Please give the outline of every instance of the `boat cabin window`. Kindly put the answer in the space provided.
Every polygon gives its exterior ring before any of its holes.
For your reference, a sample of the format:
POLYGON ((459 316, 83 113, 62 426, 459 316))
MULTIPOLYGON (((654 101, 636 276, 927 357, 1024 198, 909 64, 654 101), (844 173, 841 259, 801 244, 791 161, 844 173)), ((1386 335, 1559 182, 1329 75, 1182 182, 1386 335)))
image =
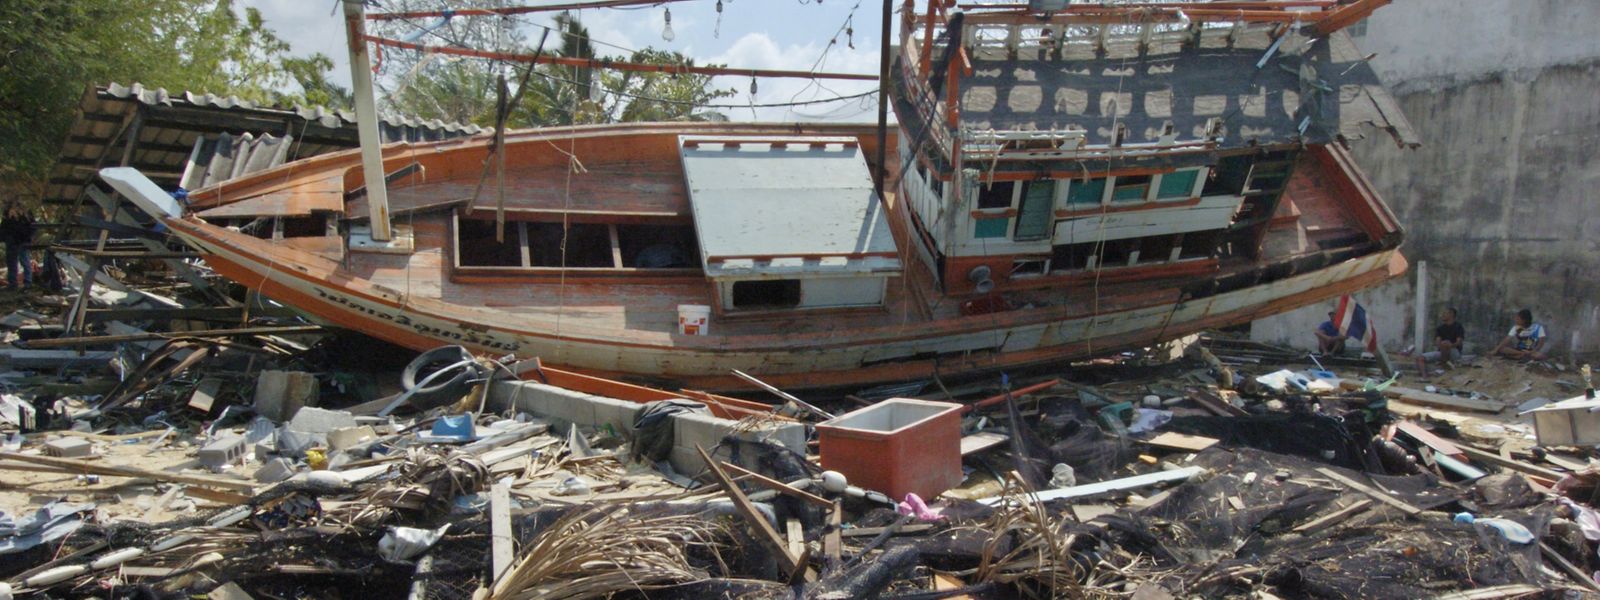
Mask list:
POLYGON ((1006 209, 1012 206, 1014 191, 1014 182, 994 182, 987 184, 980 184, 978 198, 977 209, 981 210, 992 209, 1006 209))
POLYGON ((1156 197, 1165 200, 1182 199, 1191 197, 1194 185, 1199 173, 1199 169, 1192 169, 1163 174, 1160 178, 1159 186, 1156 197))
POLYGON ((767 309, 794 308, 801 303, 801 282, 797 280, 752 280, 750 281, 737 281, 732 283, 732 304, 734 309, 767 309))
POLYGON ((1072 205, 1101 205, 1104 195, 1106 180, 1102 177, 1088 180, 1074 179, 1070 181, 1068 195, 1068 203, 1072 205))
POLYGON ((1252 157, 1245 155, 1222 157, 1211 171, 1201 193, 1206 196, 1225 195, 1240 195, 1243 191, 1250 172, 1252 157))
POLYGON ((1112 198, 1112 202, 1141 202, 1146 200, 1152 179, 1151 175, 1124 175, 1115 177, 1112 198))

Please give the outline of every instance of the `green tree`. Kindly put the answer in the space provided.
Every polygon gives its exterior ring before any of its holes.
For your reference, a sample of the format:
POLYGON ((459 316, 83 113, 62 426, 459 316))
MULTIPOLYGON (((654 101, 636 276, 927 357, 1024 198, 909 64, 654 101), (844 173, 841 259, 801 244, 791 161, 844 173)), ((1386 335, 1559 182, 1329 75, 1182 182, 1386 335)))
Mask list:
POLYGON ((37 180, 49 167, 72 120, 78 100, 88 86, 116 82, 236 96, 266 104, 340 100, 348 94, 327 81, 324 74, 333 64, 326 56, 292 57, 286 44, 270 31, 256 9, 238 10, 233 0, 6 0, 0 3, 0 177, 37 180))

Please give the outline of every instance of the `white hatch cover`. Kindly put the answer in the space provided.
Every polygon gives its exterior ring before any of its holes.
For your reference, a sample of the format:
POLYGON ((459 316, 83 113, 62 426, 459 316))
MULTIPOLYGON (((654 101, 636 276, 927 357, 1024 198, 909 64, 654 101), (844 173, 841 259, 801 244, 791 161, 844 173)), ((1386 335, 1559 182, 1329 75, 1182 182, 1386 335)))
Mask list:
POLYGON ((704 269, 711 278, 878 276, 896 275, 902 267, 883 207, 875 193, 869 169, 857 139, 846 137, 744 137, 682 136, 679 142, 704 269))

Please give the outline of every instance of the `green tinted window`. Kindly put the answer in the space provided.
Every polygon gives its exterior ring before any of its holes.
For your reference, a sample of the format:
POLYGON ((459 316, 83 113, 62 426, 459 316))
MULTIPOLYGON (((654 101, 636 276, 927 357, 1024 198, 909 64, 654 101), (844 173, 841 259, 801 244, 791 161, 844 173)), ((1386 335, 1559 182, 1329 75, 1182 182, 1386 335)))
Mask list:
POLYGON ((1009 228, 1010 221, 1010 217, 999 217, 997 218, 980 218, 975 220, 975 232, 974 234, 976 238, 1002 238, 1006 236, 1009 228))
POLYGON ((1161 199, 1188 198, 1191 193, 1198 174, 1198 170, 1188 170, 1164 174, 1161 179, 1157 197, 1161 199))
POLYGON ((1105 185, 1105 179, 1101 178, 1087 181, 1077 180, 1072 180, 1069 185, 1069 204, 1088 204, 1097 205, 1101 203, 1103 197, 1105 185))

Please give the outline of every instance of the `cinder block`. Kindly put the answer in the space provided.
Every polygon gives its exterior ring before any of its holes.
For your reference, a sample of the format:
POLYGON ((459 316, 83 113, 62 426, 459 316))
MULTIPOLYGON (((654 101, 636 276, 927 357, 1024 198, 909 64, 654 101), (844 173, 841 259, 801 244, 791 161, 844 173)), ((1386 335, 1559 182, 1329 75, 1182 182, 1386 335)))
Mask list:
POLYGON ((279 423, 289 421, 303 406, 316 406, 318 397, 318 382, 314 375, 310 373, 292 371, 269 371, 262 372, 258 378, 253 404, 256 413, 279 423))
POLYGON ((340 429, 355 427, 357 423, 351 412, 328 410, 312 407, 304 407, 299 410, 289 422, 286 427, 290 430, 311 433, 318 433, 327 434, 340 429))
POLYGON ((241 436, 228 435, 220 437, 203 447, 198 454, 199 461, 204 465, 213 469, 217 469, 237 461, 242 457, 246 449, 246 440, 241 436))
POLYGON ((82 438, 74 437, 63 437, 47 442, 44 446, 44 451, 48 456, 70 458, 90 456, 92 452, 92 443, 82 438))

